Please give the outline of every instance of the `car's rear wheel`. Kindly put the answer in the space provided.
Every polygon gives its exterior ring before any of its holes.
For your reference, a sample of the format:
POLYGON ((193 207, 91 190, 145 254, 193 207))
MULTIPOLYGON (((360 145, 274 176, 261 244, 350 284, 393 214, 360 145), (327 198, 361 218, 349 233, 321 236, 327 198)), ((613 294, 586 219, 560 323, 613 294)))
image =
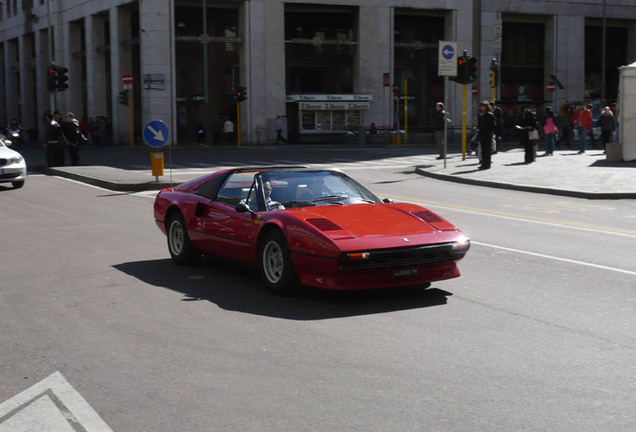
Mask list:
POLYGON ((260 270, 263 280, 269 289, 276 294, 287 295, 291 295, 297 290, 298 284, 296 273, 287 242, 283 234, 277 230, 273 230, 264 235, 259 244, 260 270))
POLYGON ((188 236, 186 225, 182 213, 178 212, 173 212, 169 218, 167 226, 167 236, 168 248, 172 259, 176 264, 185 265, 190 265, 196 263, 200 256, 200 252, 193 247, 188 236))
POLYGON ((26 181, 22 180, 20 181, 16 181, 12 182, 12 186, 17 189, 23 187, 25 182, 26 181))

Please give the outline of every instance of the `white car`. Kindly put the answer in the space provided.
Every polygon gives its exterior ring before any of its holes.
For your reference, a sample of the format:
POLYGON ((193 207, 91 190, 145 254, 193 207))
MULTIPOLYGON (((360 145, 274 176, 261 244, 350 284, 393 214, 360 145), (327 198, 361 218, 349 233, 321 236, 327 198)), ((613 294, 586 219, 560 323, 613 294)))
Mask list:
POLYGON ((21 188, 24 184, 27 174, 26 162, 23 156, 19 153, 7 147, 12 143, 4 135, 0 133, 0 183, 12 183, 13 188, 21 188))

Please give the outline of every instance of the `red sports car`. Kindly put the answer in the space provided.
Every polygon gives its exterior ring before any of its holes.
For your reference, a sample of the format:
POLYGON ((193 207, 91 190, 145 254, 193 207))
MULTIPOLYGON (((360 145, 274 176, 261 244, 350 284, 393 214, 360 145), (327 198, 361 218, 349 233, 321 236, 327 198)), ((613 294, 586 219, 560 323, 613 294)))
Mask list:
POLYGON ((168 251, 176 264, 194 264, 203 252, 241 261, 259 266, 265 284, 274 292, 288 294, 301 284, 330 290, 353 290, 423 284, 460 276, 456 262, 465 256, 471 241, 455 226, 436 214, 418 205, 381 200, 363 186, 339 170, 331 169, 313 169, 297 166, 279 167, 247 167, 222 170, 159 192, 154 203, 154 214, 157 226, 167 235, 168 251))

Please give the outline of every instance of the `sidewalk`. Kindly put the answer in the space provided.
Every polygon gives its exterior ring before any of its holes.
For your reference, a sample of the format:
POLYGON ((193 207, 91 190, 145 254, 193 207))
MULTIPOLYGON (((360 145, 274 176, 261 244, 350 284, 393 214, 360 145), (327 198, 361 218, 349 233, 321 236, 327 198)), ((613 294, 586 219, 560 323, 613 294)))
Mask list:
MULTIPOLYGON (((523 149, 512 144, 502 146, 502 151, 493 156, 491 170, 478 171, 479 161, 475 156, 467 156, 464 161, 460 153, 450 153, 446 161, 437 159, 432 147, 415 145, 409 147, 408 151, 418 156, 418 162, 415 167, 417 174, 442 180, 491 187, 593 199, 636 199, 636 162, 608 162, 601 150, 590 150, 580 155, 573 149, 556 149, 554 156, 538 157, 536 162, 527 165, 523 163, 523 149)), ((20 150, 26 158, 30 172, 43 172, 73 179, 117 191, 131 191, 154 190, 180 183, 201 174, 179 174, 179 169, 173 170, 172 177, 166 168, 164 174, 156 180, 151 173, 148 147, 113 147, 106 149, 89 146, 82 149, 82 167, 62 167, 47 169, 44 160, 44 150, 40 147, 26 147, 20 150), (144 170, 140 166, 149 167, 144 170)), ((273 163, 283 163, 276 160, 289 161, 291 151, 304 152, 308 149, 316 150, 326 146, 297 145, 261 147, 213 147, 214 152, 218 155, 240 153, 241 157, 249 155, 251 150, 258 151, 266 150, 273 163)), ((172 153, 177 165, 202 168, 210 154, 210 148, 194 147, 178 147, 172 153)), ((348 146, 341 149, 359 152, 360 147, 348 146)), ((214 169, 214 163, 210 163, 210 172, 214 169)), ((402 146, 400 150, 408 150, 402 146)))
POLYGON ((430 164, 416 167, 417 172, 422 175, 443 180, 492 187, 592 199, 636 199, 636 162, 608 162, 602 150, 589 150, 583 154, 578 154, 576 149, 555 150, 554 156, 538 156, 535 163, 524 164, 524 149, 514 147, 493 155, 491 170, 478 170, 479 162, 475 156, 469 156, 463 161, 461 155, 449 155, 445 169, 443 160, 432 160, 430 164))

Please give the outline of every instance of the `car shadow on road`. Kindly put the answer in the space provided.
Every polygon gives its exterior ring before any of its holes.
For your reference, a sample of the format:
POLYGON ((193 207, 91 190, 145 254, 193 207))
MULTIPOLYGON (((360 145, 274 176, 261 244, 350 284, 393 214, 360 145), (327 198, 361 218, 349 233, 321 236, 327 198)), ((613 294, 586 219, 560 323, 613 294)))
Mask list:
POLYGON ((451 293, 433 287, 426 289, 422 286, 375 290, 336 292, 303 287, 298 295, 293 297, 283 297, 272 294, 264 286, 256 269, 249 266, 214 258, 205 257, 198 265, 190 267, 178 266, 168 259, 141 261, 124 263, 113 266, 118 270, 133 277, 144 283, 181 293, 185 296, 180 301, 210 301, 222 309, 291 320, 319 320, 382 313, 444 305, 451 293))

